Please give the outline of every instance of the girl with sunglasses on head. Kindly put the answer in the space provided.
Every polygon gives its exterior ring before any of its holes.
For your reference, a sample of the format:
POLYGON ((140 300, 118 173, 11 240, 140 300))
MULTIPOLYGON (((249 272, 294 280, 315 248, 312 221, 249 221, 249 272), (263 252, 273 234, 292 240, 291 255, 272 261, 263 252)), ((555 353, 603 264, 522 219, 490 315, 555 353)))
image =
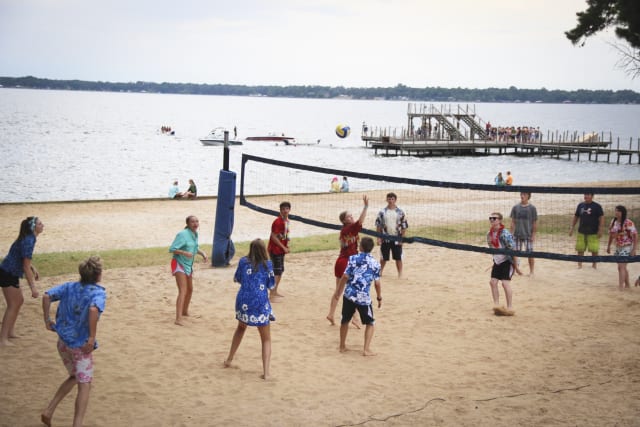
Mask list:
MULTIPOLYGON (((522 274, 518 266, 518 262, 517 257, 499 253, 493 254, 493 264, 491 274, 490 284, 494 306, 494 314, 501 315, 511 316, 515 314, 512 303, 512 290, 510 284, 511 278, 514 272, 520 275, 522 274), (504 290, 507 304, 507 308, 499 305, 499 293, 498 282, 502 282, 502 286, 504 290)), ((503 215, 494 211, 489 217, 490 225, 490 229, 487 235, 487 242, 489 247, 498 249, 503 248, 515 250, 515 242, 513 236, 505 227, 502 223, 503 215)))
POLYGON ((0 286, 6 302, 6 309, 2 321, 2 325, 0 329, 0 346, 14 345, 8 339, 17 338, 14 328, 19 312, 24 300, 19 283, 21 277, 25 276, 31 290, 32 298, 38 298, 39 294, 34 282, 40 278, 36 269, 32 264, 32 258, 37 236, 44 230, 44 224, 37 217, 33 216, 22 220, 18 237, 11 246, 9 252, 0 265, 0 286))

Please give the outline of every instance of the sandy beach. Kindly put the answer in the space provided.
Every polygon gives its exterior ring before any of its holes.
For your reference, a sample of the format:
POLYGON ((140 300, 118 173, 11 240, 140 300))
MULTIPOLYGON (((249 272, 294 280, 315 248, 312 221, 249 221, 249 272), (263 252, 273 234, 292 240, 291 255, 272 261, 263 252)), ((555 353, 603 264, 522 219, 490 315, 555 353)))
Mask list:
MULTIPOLYGON (((618 292, 616 264, 578 269, 574 263, 537 259, 535 276, 513 278, 515 317, 494 317, 488 282, 491 256, 414 244, 405 246, 405 276, 399 279, 391 262, 382 277, 383 306, 375 312, 376 326, 372 347, 377 356, 362 357, 363 330, 350 328, 347 353, 338 352, 339 326, 331 326, 325 319, 334 287, 333 266, 338 250, 288 255, 280 290, 286 297, 273 305, 278 320, 272 324, 273 349, 270 381, 261 380, 260 340, 256 328, 249 329, 236 356, 237 370, 222 367, 236 325, 234 306, 237 285, 231 281, 240 253, 228 268, 214 268, 201 263, 196 266, 191 314, 185 327, 174 326, 176 285, 167 265, 130 269, 107 269, 102 278, 109 297, 99 324, 95 374, 86 421, 86 426, 356 426, 517 426, 640 426, 640 287, 618 292)), ((216 200, 177 202, 166 200, 0 205, 0 250, 5 254, 17 234, 19 221, 27 215, 38 215, 46 225, 35 252, 151 247, 168 246, 190 213, 200 217, 200 243, 211 243, 216 200)), ((3 365, 0 381, 0 426, 40 426, 40 413, 67 374, 55 349, 57 337, 43 326, 40 300, 31 299, 23 282, 25 302, 16 326, 15 346, 0 348, 3 365)), ((237 206, 233 240, 246 241, 256 237, 266 238, 273 218, 237 206)), ((75 389, 58 408, 52 425, 71 425, 75 389)), ((74 274, 40 279, 38 286, 41 291, 78 277, 74 274)), ((297 236, 328 231, 295 223, 297 236)), ((632 277, 640 275, 640 265, 629 266, 632 277)))

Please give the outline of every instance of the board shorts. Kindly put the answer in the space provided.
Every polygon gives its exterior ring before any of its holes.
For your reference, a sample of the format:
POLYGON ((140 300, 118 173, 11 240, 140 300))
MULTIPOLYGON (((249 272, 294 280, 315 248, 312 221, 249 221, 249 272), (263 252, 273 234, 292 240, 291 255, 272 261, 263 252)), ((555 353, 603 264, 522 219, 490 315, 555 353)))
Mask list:
POLYGON ((345 324, 350 322, 356 310, 359 312, 361 323, 365 325, 374 325, 375 320, 373 316, 373 308, 371 304, 367 305, 359 305, 343 296, 342 313, 341 324, 345 324))
POLYGON ((77 383, 91 383, 93 378, 93 370, 94 366, 93 359, 93 352, 85 353, 79 348, 70 348, 59 338, 57 345, 58 351, 65 367, 67 370, 70 376, 75 377, 77 383))
POLYGON ((399 261, 402 260, 402 255, 403 249, 402 245, 398 245, 395 241, 383 241, 380 248, 382 259, 385 261, 389 261, 390 257, 390 251, 392 256, 393 260, 399 261))
POLYGON ((504 281, 510 281, 515 271, 511 262, 507 260, 498 265, 494 263, 491 272, 491 278, 493 278, 504 281))
POLYGON ((533 250, 533 242, 531 239, 527 239, 515 238, 515 246, 516 250, 521 251, 523 251, 523 246, 525 252, 532 252, 533 250))
POLYGON ((186 275, 188 277, 192 276, 192 272, 191 274, 187 274, 185 271, 183 266, 179 263, 178 263, 176 259, 172 259, 171 263, 171 267, 172 275, 176 276, 174 275, 177 273, 182 273, 186 275))
POLYGON ((285 254, 274 254, 270 253, 269 255, 272 262, 273 269, 275 277, 276 276, 281 276, 285 270, 284 266, 284 262, 285 254))
POLYGON ((19 277, 13 275, 0 268, 0 287, 4 288, 5 287, 12 287, 19 288, 19 277))
POLYGON ((617 256, 630 256, 631 254, 632 249, 632 245, 627 245, 625 246, 616 247, 616 249, 614 255, 617 256))
POLYGON ((583 252, 588 251, 594 253, 599 252, 599 238, 597 234, 587 234, 587 235, 578 232, 577 237, 576 246, 575 248, 577 252, 583 252))

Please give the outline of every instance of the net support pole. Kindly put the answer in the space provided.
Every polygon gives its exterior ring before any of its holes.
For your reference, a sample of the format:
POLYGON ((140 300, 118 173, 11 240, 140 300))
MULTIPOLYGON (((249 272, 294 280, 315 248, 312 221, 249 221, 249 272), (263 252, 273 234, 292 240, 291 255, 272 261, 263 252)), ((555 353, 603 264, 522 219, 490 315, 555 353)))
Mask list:
POLYGON ((228 170, 229 166, 228 131, 224 132, 224 150, 223 169, 219 171, 218 187, 218 191, 211 261, 213 267, 224 267, 228 266, 235 253, 235 248, 231 238, 234 222, 235 192, 236 194, 236 173, 228 170))

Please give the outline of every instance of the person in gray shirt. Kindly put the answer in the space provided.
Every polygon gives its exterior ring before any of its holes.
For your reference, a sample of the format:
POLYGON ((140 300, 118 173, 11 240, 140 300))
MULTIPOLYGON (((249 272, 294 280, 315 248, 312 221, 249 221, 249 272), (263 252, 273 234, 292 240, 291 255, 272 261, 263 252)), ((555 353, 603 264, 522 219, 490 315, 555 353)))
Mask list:
MULTIPOLYGON (((511 221, 510 230, 514 237, 516 242, 516 249, 521 252, 524 246, 524 252, 532 252, 537 230, 537 211, 534 205, 530 204, 531 193, 527 192, 521 192, 520 195, 521 202, 513 207, 510 215, 511 221)), ((530 257, 528 260, 530 271, 528 276, 533 276, 534 272, 534 265, 535 259, 530 257)))

